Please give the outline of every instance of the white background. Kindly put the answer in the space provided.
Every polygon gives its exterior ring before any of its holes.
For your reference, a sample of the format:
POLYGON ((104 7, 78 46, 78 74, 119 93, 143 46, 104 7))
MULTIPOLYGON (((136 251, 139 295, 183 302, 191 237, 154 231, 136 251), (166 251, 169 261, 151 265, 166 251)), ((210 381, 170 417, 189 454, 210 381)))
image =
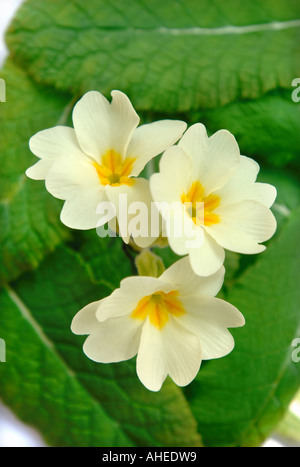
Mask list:
MULTIPOLYGON (((20 422, 9 409, 7 409, 0 401, 0 447, 47 447, 43 440, 36 431, 20 422)), ((4 33, 14 14, 17 9, 24 0, 0 0, 0 65, 2 65, 7 54, 7 49, 4 40, 4 33)), ((269 439, 264 445, 264 447, 284 447, 283 442, 274 438, 269 439)), ((0 363, 1 364, 9 364, 9 362, 5 363, 0 363)), ((1 387, 0 389, 0 397, 1 395, 1 387)))

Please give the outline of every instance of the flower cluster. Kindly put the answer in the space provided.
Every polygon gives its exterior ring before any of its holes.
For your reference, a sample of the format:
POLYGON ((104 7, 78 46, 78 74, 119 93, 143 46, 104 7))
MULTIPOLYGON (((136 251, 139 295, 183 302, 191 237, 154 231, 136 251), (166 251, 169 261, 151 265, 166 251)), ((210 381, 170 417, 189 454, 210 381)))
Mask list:
POLYGON ((180 121, 164 120, 139 126, 139 118, 127 96, 119 91, 113 91, 111 104, 100 92, 90 91, 75 106, 73 112, 73 128, 58 126, 37 133, 30 139, 30 149, 40 160, 26 171, 28 177, 38 180, 45 180, 47 190, 54 196, 65 201, 61 214, 61 221, 69 227, 77 229, 91 229, 104 225, 107 221, 102 204, 109 203, 114 209, 108 225, 128 243, 131 238, 140 249, 147 248, 154 244, 158 237, 165 236, 171 249, 177 254, 184 257, 156 277, 140 276, 125 278, 111 295, 80 310, 74 318, 71 327, 73 333, 88 335, 83 348, 86 355, 92 360, 103 363, 118 362, 137 357, 137 373, 140 380, 149 390, 158 391, 168 374, 179 387, 189 384, 197 375, 202 360, 220 358, 231 352, 234 346, 234 340, 228 329, 245 325, 244 317, 234 306, 216 297, 223 284, 225 249, 244 254, 256 254, 265 251, 264 242, 271 238, 276 229, 276 221, 270 209, 276 198, 276 189, 270 185, 256 182, 260 166, 253 160, 240 154, 238 145, 232 134, 223 129, 208 138, 204 125, 197 123, 187 129, 187 123, 180 121), (159 172, 151 175, 149 180, 139 176, 148 162, 161 153, 159 172), (135 220, 136 207, 140 202, 146 207, 146 230, 140 231, 135 220), (125 218, 120 197, 126 198, 128 209, 125 218), (159 229, 154 228, 154 217, 158 218, 159 229))

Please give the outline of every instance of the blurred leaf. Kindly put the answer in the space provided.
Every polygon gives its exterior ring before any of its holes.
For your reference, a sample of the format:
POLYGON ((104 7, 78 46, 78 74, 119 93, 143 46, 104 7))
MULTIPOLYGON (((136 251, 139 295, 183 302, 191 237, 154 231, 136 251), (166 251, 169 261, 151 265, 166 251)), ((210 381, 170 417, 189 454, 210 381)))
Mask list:
POLYGON ((230 290, 226 298, 244 314, 247 323, 243 328, 231 331, 235 338, 235 350, 228 356, 219 360, 205 362, 195 382, 186 389, 186 394, 198 423, 199 430, 202 434, 204 445, 212 446, 255 446, 260 444, 274 429, 278 422, 283 416, 300 383, 300 367, 293 363, 291 358, 292 340, 299 335, 300 318, 299 314, 300 292, 299 271, 300 257, 299 232, 300 228, 300 212, 298 208, 290 217, 277 238, 255 264, 247 270, 230 290))
POLYGON ((262 160, 273 166, 283 166, 292 162, 296 163, 300 165, 300 133, 299 129, 300 115, 300 105, 292 101, 291 95, 293 87, 291 90, 280 93, 270 93, 261 98, 254 101, 245 101, 235 102, 223 107, 208 111, 195 113, 192 118, 193 121, 201 121, 206 124, 210 131, 214 132, 222 128, 225 128, 234 134, 239 144, 242 153, 258 161, 262 160))
POLYGON ((95 230, 89 231, 77 231, 73 237, 73 242, 69 245, 76 251, 78 251, 88 266, 92 275, 92 280, 97 283, 104 283, 111 287, 113 282, 118 287, 121 280, 128 275, 136 275, 137 271, 135 263, 135 258, 136 252, 133 252, 123 241, 119 236, 111 237, 99 238, 95 230), (110 255, 113 250, 113 256, 110 255))
POLYGON ((5 80, 7 89, 7 102, 0 104, 0 126, 1 130, 0 147, 0 160, 1 164, 0 177, 0 283, 6 282, 17 277, 21 272, 36 267, 47 253, 67 237, 67 231, 61 223, 59 217, 61 203, 50 196, 44 186, 44 182, 30 181, 25 175, 25 170, 31 165, 38 160, 30 151, 28 147, 28 140, 37 131, 55 125, 64 113, 69 103, 70 98, 59 93, 36 85, 27 77, 25 73, 9 61, 4 68, 1 75, 5 80))
POLYGON ((291 443, 296 442, 299 447, 300 441, 300 419, 299 415, 300 397, 300 392, 298 392, 285 416, 277 428, 275 433, 285 437, 291 443), (293 408, 296 405, 298 409, 297 414, 293 408))
POLYGON ((180 259, 181 257, 173 252, 169 246, 161 248, 159 247, 154 246, 152 249, 154 253, 161 257, 166 268, 170 267, 173 263, 180 259))
MULTIPOLYGON (((45 259, 37 271, 25 274, 22 278, 0 293, 0 334, 7 344, 7 362, 0 366, 1 398, 25 421, 32 424, 40 430, 50 444, 56 446, 200 446, 200 441, 191 412, 180 390, 169 379, 159 393, 153 393, 144 388, 137 378, 134 361, 108 365, 93 363, 83 354, 82 344, 86 337, 72 335, 70 325, 75 314, 84 306, 109 294, 117 285, 113 276, 107 279, 106 268, 114 264, 117 269, 120 263, 129 265, 125 258, 118 255, 118 241, 115 248, 106 249, 107 254, 97 258, 104 280, 97 283, 91 279, 91 271, 78 254, 59 246, 54 253, 45 259)), ((98 239, 100 243, 106 240, 98 239)))
POLYGON ((275 209, 274 207, 275 214, 281 210, 283 214, 287 217, 292 214, 290 213, 298 208, 300 204, 300 184, 299 177, 292 172, 288 171, 271 169, 267 169, 263 168, 260 173, 258 177, 258 182, 269 183, 273 185, 277 188, 277 197, 275 203, 275 209))
POLYGON ((277 221, 277 231, 272 239, 269 241, 267 245, 271 244, 281 232, 284 225, 292 214, 300 205, 300 181, 298 176, 291 172, 286 170, 270 169, 262 168, 262 169, 258 177, 258 182, 269 183, 275 186, 277 190, 277 197, 273 206, 272 209, 277 221))
POLYGON ((53 85, 59 89, 82 93, 91 89, 97 89, 107 95, 114 88, 120 89, 134 99, 134 105, 140 110, 149 110, 178 112, 201 108, 213 108, 240 99, 253 99, 279 87, 290 89, 293 78, 300 75, 298 55, 299 19, 299 4, 297 0, 266 0, 262 2, 244 2, 242 9, 238 0, 203 0, 177 0, 172 2, 128 0, 124 9, 114 0, 78 0, 70 2, 59 0, 44 3, 37 0, 28 0, 19 11, 7 35, 8 44, 13 55, 38 81, 53 85))

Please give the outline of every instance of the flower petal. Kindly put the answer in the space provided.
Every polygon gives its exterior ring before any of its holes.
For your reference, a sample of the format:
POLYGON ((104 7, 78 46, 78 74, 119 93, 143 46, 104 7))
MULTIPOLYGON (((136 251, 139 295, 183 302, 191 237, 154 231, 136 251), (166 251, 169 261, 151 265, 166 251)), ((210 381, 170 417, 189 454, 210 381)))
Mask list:
POLYGON ((110 145, 111 139, 111 132, 110 105, 108 101, 101 93, 94 91, 90 91, 83 96, 75 105, 73 111, 73 122, 75 131, 80 145, 84 152, 92 157, 97 161, 100 162, 101 155, 104 154, 107 149, 111 149, 110 145))
POLYGON ((112 186, 108 185, 104 188, 108 198, 116 208, 116 214, 119 225, 119 234, 127 244, 131 235, 136 244, 141 247, 147 247, 153 243, 160 234, 160 221, 159 214, 156 209, 151 211, 152 198, 148 180, 141 178, 136 178, 131 186, 125 184, 118 186, 112 186), (156 217, 154 214, 157 212, 156 217))
POLYGON ((101 185, 95 168, 89 158, 85 156, 78 157, 71 155, 65 155, 57 160, 53 165, 46 178, 46 188, 52 195, 60 199, 68 199, 78 195, 82 192, 91 187, 97 188, 103 191, 103 187, 101 185))
POLYGON ((66 200, 62 209, 60 217, 62 222, 67 226, 74 229, 85 230, 96 228, 99 224, 100 216, 97 212, 98 205, 103 201, 107 200, 105 193, 100 186, 96 187, 86 188, 78 192, 78 194, 66 200))
POLYGON ((126 316, 121 318, 108 320, 106 322, 100 323, 96 333, 95 330, 86 340, 83 347, 85 354, 91 359, 95 361, 104 363, 121 362, 132 358, 137 354, 139 346, 142 326, 138 320, 133 320, 126 316))
POLYGON ((70 154, 81 156, 82 154, 74 129, 66 126, 57 126, 55 127, 40 131, 30 138, 29 143, 30 150, 38 157, 42 159, 44 158, 54 160, 58 157, 70 154))
POLYGON ((201 227, 197 227, 191 218, 187 214, 184 205, 178 202, 173 204, 169 210, 167 216, 164 212, 166 234, 171 248, 177 255, 186 255, 189 251, 189 245, 197 243, 201 245, 203 238, 204 231, 201 227))
POLYGON ((208 360, 212 359, 221 358, 230 353, 234 348, 235 343, 232 335, 227 329, 220 326, 213 325, 210 323, 203 322, 193 317, 189 316, 190 319, 182 320, 188 329, 192 330, 198 338, 201 346, 202 352, 202 356, 203 360, 208 360))
POLYGON ((201 345, 195 333, 191 332, 184 327, 174 318, 170 316, 170 326, 166 325, 162 330, 167 371, 172 380, 179 386, 186 386, 195 378, 200 368, 202 356, 201 345))
POLYGON ((242 201, 242 202, 218 208, 218 214, 222 220, 219 223, 206 228, 206 231, 224 248, 235 252, 247 254, 254 254, 259 253, 265 250, 265 246, 259 244, 271 238, 275 232, 277 224, 274 216, 270 210, 265 206, 255 201, 242 201))
POLYGON ((204 322, 204 321, 213 325, 229 328, 242 327, 245 323, 245 319, 238 309, 226 301, 215 297, 201 296, 196 294, 192 295, 181 296, 181 301, 186 312, 186 314, 180 316, 180 320, 188 316, 192 316, 204 322))
POLYGON ((45 180, 49 171, 53 165, 53 161, 50 159, 40 159, 40 160, 26 170, 26 176, 34 180, 45 180))
POLYGON ((205 161, 208 144, 208 137, 206 129, 204 125, 200 123, 197 123, 188 128, 188 129, 180 140, 178 144, 185 152, 192 159, 193 163, 194 172, 196 177, 201 175, 203 165, 205 165, 205 161))
POLYGON ((218 191, 215 194, 221 198, 222 205, 233 204, 245 200, 253 200, 261 203, 268 207, 271 207, 275 200, 277 192, 276 193, 276 188, 269 184, 255 183, 260 167, 253 159, 243 156, 241 156, 240 164, 238 169, 226 184, 218 191))
POLYGON ((181 199, 182 194, 186 192, 190 186, 193 172, 192 159, 186 155, 182 149, 177 146, 173 146, 164 153, 160 161, 160 173, 153 174, 150 179, 150 188, 153 199, 156 206, 164 220, 164 227, 169 240, 172 244, 172 249, 178 254, 187 254, 187 249, 185 243, 185 237, 183 236, 184 228, 184 224, 186 221, 189 227, 188 231, 193 230, 187 217, 181 199))
POLYGON ((191 157, 184 152, 179 146, 173 146, 165 151, 161 158, 159 166, 160 170, 160 174, 155 174, 151 177, 150 182, 152 195, 155 201, 161 202, 166 201, 171 202, 181 201, 182 194, 187 192, 191 185, 194 174, 192 161, 191 157))
POLYGON ((37 180, 41 180, 45 179, 49 170, 57 159, 66 155, 73 155, 76 157, 82 157, 83 154, 78 143, 74 129, 72 128, 61 126, 57 126, 39 132, 30 138, 29 143, 30 150, 41 160, 27 170, 26 175, 30 178, 37 180))
POLYGON ((203 245, 199 248, 190 249, 189 254, 191 265, 195 273, 201 276, 209 276, 216 273, 222 266, 224 262, 225 257, 225 253, 223 248, 211 237, 205 232, 203 245))
POLYGON ((137 356, 136 367, 138 376, 143 385, 148 389, 152 391, 159 391, 167 375, 166 363, 163 357, 164 349, 161 331, 154 327, 147 317, 147 319, 143 326, 140 343, 137 356))
POLYGON ((223 357, 232 351, 234 344, 234 339, 227 329, 243 326, 245 322, 243 315, 232 305, 222 299, 191 296, 189 297, 182 297, 181 301, 187 313, 177 318, 179 321, 198 337, 202 351, 202 357, 204 360, 223 357))
POLYGON ((177 141, 181 137, 187 126, 186 122, 173 120, 163 120, 152 123, 140 125, 133 134, 131 141, 128 148, 128 156, 136 159, 132 171, 132 176, 138 176, 145 166, 151 159, 164 151, 177 141))
POLYGON ((169 322, 160 331, 147 319, 143 327, 137 359, 137 373, 139 378, 146 388, 152 391, 159 391, 168 373, 175 383, 180 386, 184 386, 190 383, 195 377, 199 370, 201 362, 201 351, 199 341, 195 335, 183 327, 174 319, 171 316, 169 322))
POLYGON ((202 183, 206 190, 206 191, 210 193, 223 186, 238 168, 240 161, 240 154, 239 147, 233 135, 226 130, 220 130, 209 138, 208 143, 206 159, 206 164, 202 167, 203 173, 202 183))
POLYGON ((124 156, 125 156, 129 142, 135 129, 139 122, 139 118, 126 95, 119 91, 112 91, 112 100, 111 105, 103 95, 95 91, 90 91, 83 96, 74 107, 73 114, 73 120, 75 131, 81 147, 90 156, 100 163, 101 157, 107 150, 112 149, 124 156))
POLYGON ((80 335, 84 335, 92 333, 93 329, 98 326, 98 321, 96 318, 96 312, 100 305, 103 300, 99 300, 91 303, 86 306, 77 313, 74 317, 71 324, 71 331, 75 334, 80 335))
POLYGON ((113 148, 122 155, 126 155, 129 143, 137 126, 138 126, 140 119, 133 107, 128 97, 122 92, 117 90, 111 91, 112 99, 111 108, 112 136, 113 148))
POLYGON ((158 291, 163 291, 167 293, 174 289, 171 285, 158 279, 153 277, 135 276, 132 277, 128 277, 122 280, 119 288, 114 291, 110 296, 105 298, 101 303, 97 312, 97 319, 100 321, 104 321, 111 318, 115 318, 131 314, 134 310, 141 299, 158 291))
POLYGON ((225 270, 223 266, 214 274, 207 277, 202 277, 198 275, 192 270, 189 257, 187 256, 177 261, 171 266, 163 272, 163 273, 159 278, 161 281, 171 283, 180 293, 180 297, 199 296, 209 296, 213 297, 217 295, 223 285, 225 270))
POLYGON ((199 180, 205 189, 205 194, 208 195, 212 192, 222 187, 230 178, 237 169, 240 161, 240 154, 238 145, 233 135, 226 130, 220 130, 208 138, 204 126, 200 124, 195 124, 188 129, 180 141, 179 146, 183 148, 188 155, 192 158, 194 167, 194 180, 199 180))
POLYGON ((246 196, 243 198, 246 199, 256 201, 262 204, 268 208, 270 208, 274 203, 277 196, 277 189, 272 185, 265 183, 256 183, 250 187, 248 191, 246 196))
POLYGON ((139 347, 141 332, 141 323, 137 320, 133 320, 126 316, 116 319, 111 319, 100 323, 96 318, 95 313, 100 302, 95 302, 87 306, 77 313, 72 322, 71 329, 75 334, 90 334, 83 346, 84 353, 93 361, 104 363, 118 362, 130 359, 136 355, 139 347))

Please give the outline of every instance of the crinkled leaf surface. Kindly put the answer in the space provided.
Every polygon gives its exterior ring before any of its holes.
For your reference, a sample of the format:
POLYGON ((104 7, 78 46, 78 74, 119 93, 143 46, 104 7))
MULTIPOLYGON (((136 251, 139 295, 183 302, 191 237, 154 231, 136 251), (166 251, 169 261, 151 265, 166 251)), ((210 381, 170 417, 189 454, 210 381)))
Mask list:
POLYGON ((59 214, 61 203, 49 196, 44 187, 44 183, 30 180, 25 176, 25 170, 38 160, 30 151, 28 145, 29 138, 36 132, 58 123, 66 110, 70 101, 70 97, 46 88, 38 86, 20 69, 8 61, 1 74, 7 84, 7 102, 0 105, 0 126, 1 130, 0 147, 0 226, 0 283, 7 282, 17 277, 21 272, 36 267, 43 258, 45 254, 54 249, 61 241, 67 237, 67 231, 59 220, 59 214))
MULTIPOLYGON (((133 254, 116 239, 98 239, 93 232, 73 235, 70 248, 60 247, 44 259, 67 235, 59 220, 60 203, 47 193, 43 183, 27 180, 23 171, 37 159, 28 150, 28 139, 39 130, 64 122, 75 101, 69 94, 80 94, 90 89, 97 89, 108 96, 113 87, 129 94, 135 107, 150 121, 153 110, 181 118, 205 122, 211 132, 225 127, 234 133, 244 154, 271 165, 299 164, 299 105, 291 101, 291 81, 300 74, 298 55, 300 16, 298 0, 273 0, 241 2, 234 0, 175 0, 171 2, 128 0, 124 9, 117 0, 82 0, 41 2, 37 0, 27 0, 18 13, 7 35, 13 61, 23 66, 23 71, 9 60, 1 76, 7 81, 7 102, 0 105, 1 140, 0 201, 1 243, 0 282, 9 282, 28 269, 38 268, 6 286, 0 293, 0 336, 7 342, 7 363, 0 364, 1 398, 24 420, 40 429, 50 445, 62 446, 194 446, 200 444, 194 417, 207 446, 238 446, 257 445, 273 430, 299 385, 299 367, 291 361, 291 343, 294 336, 299 336, 299 211, 299 179, 278 171, 260 179, 275 184, 280 190, 274 210, 280 226, 266 253, 252 258, 229 253, 226 259, 226 286, 221 293, 246 315, 246 327, 233 331, 237 347, 227 358, 204 363, 196 381, 186 389, 193 416, 180 390, 167 380, 159 394, 150 393, 137 380, 134 361, 100 366, 88 360, 81 351, 84 338, 70 334, 70 323, 75 313, 87 303, 110 293, 123 277, 136 273, 133 254)), ((155 248, 167 266, 179 258, 167 249, 155 248)))
POLYGON ((300 212, 298 208, 291 216, 276 239, 256 263, 246 271, 226 295, 226 299, 240 310, 246 318, 246 324, 243 328, 231 331, 235 338, 235 349, 230 355, 222 359, 204 363, 196 381, 185 391, 199 425, 199 430, 202 434, 204 445, 221 446, 258 446, 274 428, 284 413, 300 384, 300 366, 292 361, 291 354, 293 349, 290 343, 300 334, 300 317, 299 313, 300 293, 299 271, 300 253, 299 237, 300 221, 300 212))
POLYGON ((217 131, 222 128, 225 128, 234 134, 239 144, 242 154, 245 154, 259 162, 265 162, 270 165, 282 167, 291 162, 299 167, 300 161, 300 133, 299 129, 300 115, 300 105, 292 101, 291 94, 291 89, 284 92, 276 92, 269 93, 258 99, 254 100, 243 100, 229 104, 223 107, 205 111, 198 112, 192 116, 192 121, 202 121, 213 132, 217 131))
POLYGON ((70 330, 70 323, 77 311, 90 302, 108 295, 117 285, 114 277, 108 277, 105 272, 109 265, 125 262, 117 240, 114 246, 101 259, 102 276, 107 279, 95 281, 90 269, 78 254, 64 247, 60 247, 44 261, 36 272, 29 273, 0 292, 0 333, 7 343, 7 361, 0 366, 1 398, 24 420, 39 428, 49 443, 56 446, 200 446, 200 440, 193 417, 186 401, 180 390, 170 381, 166 381, 163 390, 158 393, 153 393, 144 388, 137 378, 134 361, 108 365, 103 365, 90 361, 82 352, 83 336, 74 336, 70 330))
POLYGON ((253 99, 279 87, 290 88, 293 78, 300 75, 298 55, 298 43, 300 27, 299 1, 266 0, 262 2, 243 2, 243 8, 237 0, 204 0, 176 0, 171 2, 130 0, 126 2, 126 9, 116 0, 75 0, 71 2, 56 0, 49 2, 28 0, 20 10, 10 29, 7 38, 10 49, 16 60, 26 65, 27 70, 39 81, 52 84, 59 89, 81 92, 95 88, 107 94, 114 88, 121 89, 135 99, 135 105, 141 110, 184 111, 200 108, 209 108, 227 104, 237 99, 253 99))

